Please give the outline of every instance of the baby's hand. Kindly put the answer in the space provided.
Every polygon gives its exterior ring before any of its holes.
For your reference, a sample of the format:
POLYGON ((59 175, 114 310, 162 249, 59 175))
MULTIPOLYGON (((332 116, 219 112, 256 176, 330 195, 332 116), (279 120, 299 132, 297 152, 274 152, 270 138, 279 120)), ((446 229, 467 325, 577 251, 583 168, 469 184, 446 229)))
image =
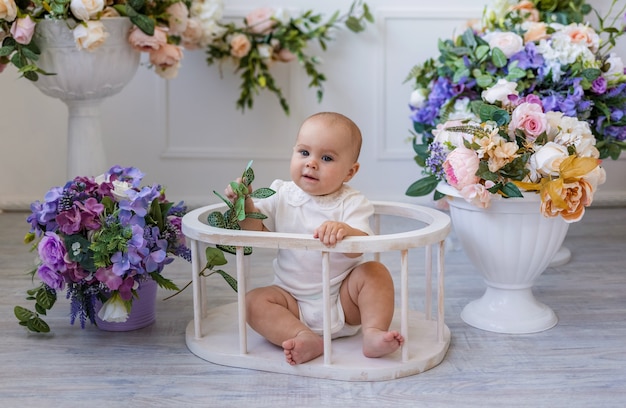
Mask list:
POLYGON ((349 236, 352 229, 348 224, 342 222, 330 221, 326 221, 314 231, 314 238, 318 238, 325 246, 330 247, 334 247, 338 242, 342 241, 345 237, 349 236))
MULTIPOLYGON (((229 183, 225 189, 224 192, 227 199, 234 203, 238 196, 236 192, 233 189, 230 183, 229 183)), ((236 183, 242 183, 242 178, 240 177, 233 181, 236 183)), ((252 185, 248 186, 249 194, 252 190, 252 185)))

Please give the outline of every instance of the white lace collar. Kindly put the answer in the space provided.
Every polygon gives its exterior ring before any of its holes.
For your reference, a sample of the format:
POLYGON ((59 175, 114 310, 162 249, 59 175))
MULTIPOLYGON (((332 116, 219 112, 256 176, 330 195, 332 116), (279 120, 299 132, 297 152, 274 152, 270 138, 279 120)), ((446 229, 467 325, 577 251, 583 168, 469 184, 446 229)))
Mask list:
POLYGON ((320 196, 312 196, 301 189, 293 182, 285 182, 282 188, 281 194, 285 194, 288 204, 294 206, 301 206, 307 202, 312 201, 317 204, 320 208, 327 209, 331 209, 340 205, 349 194, 353 191, 351 187, 345 184, 337 191, 331 194, 320 196))

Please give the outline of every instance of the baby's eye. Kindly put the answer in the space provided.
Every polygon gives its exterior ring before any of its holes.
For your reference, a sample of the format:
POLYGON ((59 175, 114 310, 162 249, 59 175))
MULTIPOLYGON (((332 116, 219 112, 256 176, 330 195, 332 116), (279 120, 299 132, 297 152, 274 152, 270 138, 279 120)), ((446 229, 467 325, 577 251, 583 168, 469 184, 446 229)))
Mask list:
POLYGON ((309 152, 306 150, 300 150, 300 154, 305 157, 308 157, 309 156, 309 152))
POLYGON ((333 161, 333 158, 331 156, 325 155, 323 156, 322 157, 322 161, 328 162, 333 161))

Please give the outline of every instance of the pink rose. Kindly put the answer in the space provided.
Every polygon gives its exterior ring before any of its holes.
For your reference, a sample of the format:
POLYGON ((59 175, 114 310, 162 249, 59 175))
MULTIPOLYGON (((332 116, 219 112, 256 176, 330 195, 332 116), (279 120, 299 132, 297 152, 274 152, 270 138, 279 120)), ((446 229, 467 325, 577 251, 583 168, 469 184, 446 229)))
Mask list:
POLYGON ((478 183, 479 179, 476 175, 479 165, 479 159, 475 151, 469 149, 461 145, 448 154, 447 158, 443 164, 443 170, 444 170, 447 183, 459 190, 463 189, 466 186, 478 183))
POLYGON ((185 49, 192 50, 200 48, 200 43, 202 39, 203 35, 203 29, 199 21, 200 20, 190 18, 187 22, 187 26, 182 34, 182 44, 185 49))
POLYGON ((579 44, 587 47, 593 52, 597 52, 600 42, 600 38, 593 28, 584 24, 579 24, 573 23, 563 28, 562 33, 566 35, 570 38, 571 42, 575 44, 579 44))
POLYGON ((230 43, 231 51, 231 55, 236 58, 242 58, 246 56, 250 51, 251 47, 251 43, 245 34, 237 34, 231 39, 230 43))
POLYGON ((143 52, 151 52, 159 49, 162 45, 167 44, 167 35, 165 30, 159 26, 155 27, 154 34, 149 36, 141 31, 137 26, 133 26, 129 35, 128 40, 131 45, 135 50, 143 52))
POLYGON ((460 192, 461 196, 468 202, 480 208, 489 208, 491 199, 491 194, 486 187, 481 184, 471 184, 473 185, 468 185, 462 188, 460 192))
POLYGON ((259 34, 268 34, 272 29, 275 25, 275 21, 271 19, 275 13, 273 9, 265 7, 257 9, 248 14, 245 18, 245 22, 249 27, 251 32, 259 34))
POLYGON ((35 29, 36 24, 28 15, 25 17, 16 19, 12 25, 10 30, 11 34, 17 43, 26 45, 30 43, 35 29))
POLYGON ((288 62, 293 61, 296 57, 292 52, 285 48, 281 48, 275 55, 277 60, 283 62, 288 62))
POLYGON ((533 141, 540 135, 548 130, 548 121, 541 106, 533 103, 524 102, 517 107, 513 112, 509 126, 509 136, 514 137, 516 129, 521 129, 524 133, 528 141, 533 141))
POLYGON ((158 75, 166 79, 173 79, 177 74, 179 65, 183 57, 183 53, 181 47, 171 44, 164 44, 157 50, 150 52, 150 62, 156 67, 156 71, 158 75))
POLYGON ((188 22, 189 11, 186 5, 181 1, 180 1, 171 5, 166 9, 166 13, 169 14, 168 22, 169 32, 173 35, 178 35, 182 34, 185 30, 187 26, 188 22))

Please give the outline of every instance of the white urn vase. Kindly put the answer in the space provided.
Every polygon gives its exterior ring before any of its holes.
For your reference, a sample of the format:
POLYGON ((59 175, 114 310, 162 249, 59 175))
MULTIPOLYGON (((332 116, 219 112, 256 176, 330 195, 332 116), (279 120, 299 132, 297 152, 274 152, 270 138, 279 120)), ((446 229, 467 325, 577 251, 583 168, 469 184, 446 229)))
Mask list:
POLYGON ((532 288, 536 280, 551 262, 564 241, 569 225, 560 217, 548 218, 540 213, 540 195, 533 193, 524 193, 524 198, 495 198, 486 210, 469 203, 462 198, 457 190, 448 185, 440 184, 437 189, 449 197, 451 219, 460 243, 471 262, 482 276, 487 287, 482 297, 467 304, 461 314, 462 320, 473 327, 494 332, 516 334, 540 332, 552 328, 558 321, 552 309, 535 299, 532 288))
POLYGON ((102 18, 107 36, 105 42, 94 51, 78 50, 68 23, 77 24, 73 21, 55 20, 43 20, 37 23, 34 40, 42 52, 37 64, 42 70, 55 75, 39 75, 39 80, 32 83, 44 94, 62 100, 68 107, 67 163, 67 180, 79 175, 88 176, 102 174, 108 167, 104 147, 100 120, 101 112, 101 104, 104 99, 120 92, 135 75, 140 59, 140 53, 132 49, 127 39, 132 24, 128 18, 122 17, 102 18))

